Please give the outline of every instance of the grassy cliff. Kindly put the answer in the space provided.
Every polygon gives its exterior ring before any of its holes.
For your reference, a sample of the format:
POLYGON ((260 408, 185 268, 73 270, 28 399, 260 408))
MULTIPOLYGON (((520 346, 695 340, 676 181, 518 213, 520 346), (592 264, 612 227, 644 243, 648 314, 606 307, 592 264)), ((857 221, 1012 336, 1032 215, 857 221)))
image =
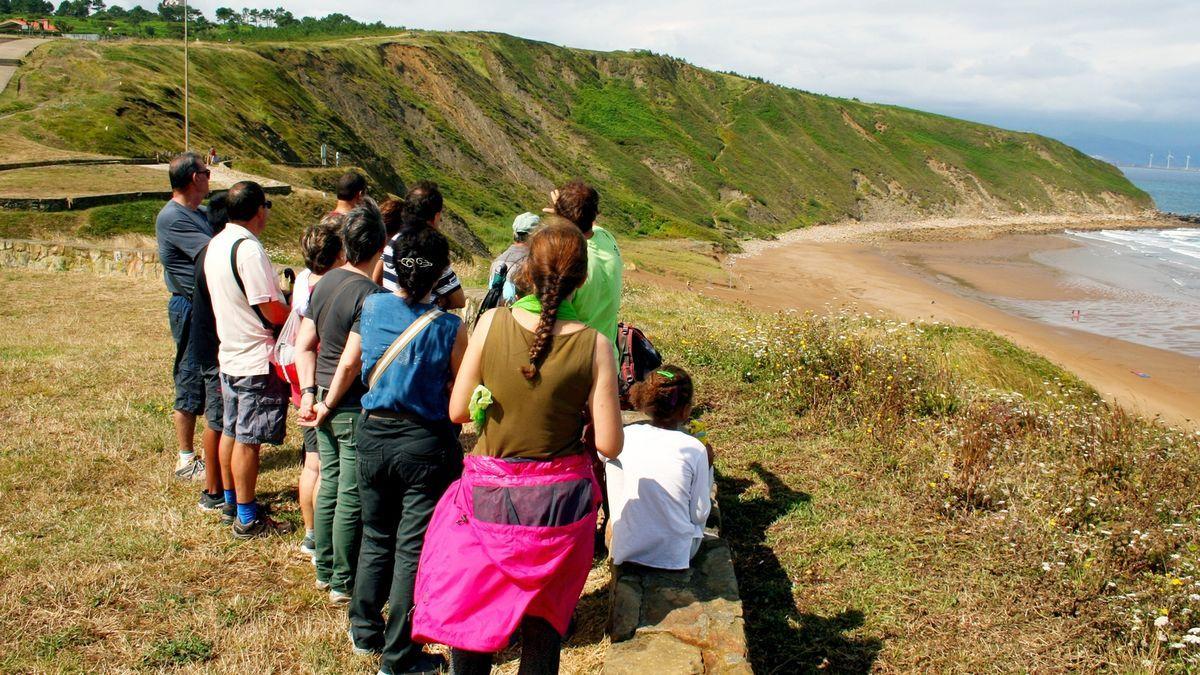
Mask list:
MULTIPOLYGON (((1152 204, 1114 168, 1050 139, 900 108, 822 96, 694 67, 678 59, 646 53, 582 51, 496 34, 407 32, 395 36, 303 43, 195 44, 191 49, 191 144, 261 166, 316 161, 322 142, 370 173, 376 186, 396 192, 413 179, 432 178, 445 186, 451 212, 491 248, 501 245, 513 213, 538 208, 554 183, 577 175, 599 184, 606 225, 630 235, 694 238, 730 248, 742 239, 844 218, 1063 211, 1128 211, 1152 204)), ((180 148, 182 116, 181 45, 154 41, 89 44, 59 41, 37 49, 0 98, 0 142, 121 155, 143 155, 180 148)))

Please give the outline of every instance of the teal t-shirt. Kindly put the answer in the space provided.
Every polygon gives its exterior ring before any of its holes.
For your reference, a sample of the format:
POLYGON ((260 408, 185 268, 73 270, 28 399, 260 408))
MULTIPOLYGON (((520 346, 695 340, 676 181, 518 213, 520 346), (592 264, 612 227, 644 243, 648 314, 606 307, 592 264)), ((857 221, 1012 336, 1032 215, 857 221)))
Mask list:
POLYGON ((573 303, 580 320, 608 338, 616 345, 618 317, 622 288, 622 276, 623 266, 620 252, 614 237, 601 227, 593 226, 593 236, 587 240, 588 256, 588 278, 574 296, 573 303))

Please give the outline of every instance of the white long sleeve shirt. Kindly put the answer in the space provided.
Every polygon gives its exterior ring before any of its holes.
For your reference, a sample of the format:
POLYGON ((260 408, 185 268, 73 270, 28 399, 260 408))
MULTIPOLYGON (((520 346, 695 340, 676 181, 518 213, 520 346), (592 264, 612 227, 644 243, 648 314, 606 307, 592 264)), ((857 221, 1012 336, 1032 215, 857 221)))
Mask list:
POLYGON ((624 448, 618 458, 607 462, 606 474, 613 524, 611 551, 615 563, 631 562, 662 569, 685 569, 689 567, 693 542, 703 537, 703 528, 710 512, 711 473, 703 443, 684 432, 663 429, 647 424, 634 424, 625 428, 624 448))

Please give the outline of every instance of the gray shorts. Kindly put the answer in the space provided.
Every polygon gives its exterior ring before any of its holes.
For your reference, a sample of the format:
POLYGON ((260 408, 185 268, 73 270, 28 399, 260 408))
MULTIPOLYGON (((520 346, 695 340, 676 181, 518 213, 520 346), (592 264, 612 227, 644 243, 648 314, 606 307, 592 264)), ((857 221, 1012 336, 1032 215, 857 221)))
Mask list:
POLYGON ((283 442, 286 431, 286 422, 290 391, 288 384, 271 372, 263 375, 235 376, 221 373, 221 391, 224 408, 223 423, 223 434, 234 438, 237 442, 253 445, 269 444, 278 445, 283 442))

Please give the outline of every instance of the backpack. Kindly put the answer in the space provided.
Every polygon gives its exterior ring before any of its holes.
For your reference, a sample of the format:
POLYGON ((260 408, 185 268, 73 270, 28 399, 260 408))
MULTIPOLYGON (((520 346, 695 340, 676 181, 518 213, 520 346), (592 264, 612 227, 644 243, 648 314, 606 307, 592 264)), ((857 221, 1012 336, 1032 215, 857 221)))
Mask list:
POLYGON ((490 281, 488 289, 473 317, 469 322, 473 330, 482 314, 491 309, 498 307, 502 302, 503 289, 508 269, 507 263, 502 263, 495 274, 490 281))
POLYGON ((662 365, 663 360, 652 344, 641 330, 629 323, 622 322, 618 323, 619 376, 619 393, 622 410, 633 410, 628 398, 628 393, 633 384, 642 380, 652 371, 662 365))

